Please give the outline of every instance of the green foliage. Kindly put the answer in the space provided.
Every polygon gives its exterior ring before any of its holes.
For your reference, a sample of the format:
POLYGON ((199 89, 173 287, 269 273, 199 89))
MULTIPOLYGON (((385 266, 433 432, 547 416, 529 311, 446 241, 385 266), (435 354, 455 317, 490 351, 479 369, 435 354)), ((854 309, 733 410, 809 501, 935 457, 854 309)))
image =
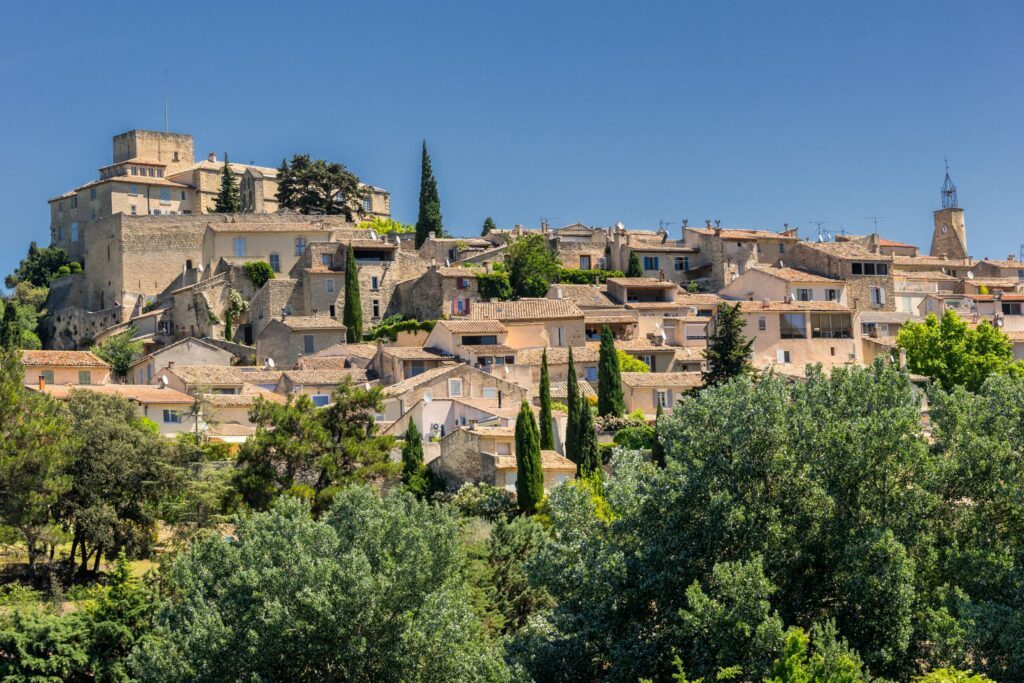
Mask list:
POLYGON ((541 450, 554 450, 554 436, 550 389, 550 384, 546 347, 542 352, 542 359, 539 389, 540 410, 539 415, 539 441, 541 450))
POLYGON ((402 223, 389 217, 379 216, 375 216, 370 220, 359 223, 355 228, 375 231, 378 235, 393 234, 409 234, 415 232, 415 226, 402 223))
POLYGON ((234 172, 230 166, 227 153, 225 151, 224 158, 224 162, 221 174, 221 183, 215 199, 214 213, 237 213, 241 210, 238 185, 238 182, 234 172))
POLYGON ((294 155, 291 162, 284 160, 278 170, 278 186, 277 197, 280 207, 290 209, 305 214, 345 215, 347 220, 353 220, 369 190, 361 185, 358 177, 347 169, 344 164, 329 162, 320 159, 312 160, 308 154, 294 155))
POLYGON ((46 287, 53 278, 57 276, 61 267, 71 265, 66 253, 63 249, 55 247, 46 247, 40 248, 35 241, 31 241, 26 257, 21 260, 17 269, 12 273, 6 276, 5 283, 7 287, 13 289, 20 283, 25 282, 37 287, 46 287))
POLYGON ((415 227, 416 235, 415 245, 419 249, 432 231, 438 239, 444 236, 442 221, 441 205, 436 180, 432 168, 431 160, 424 140, 422 145, 420 190, 417 222, 415 227))
POLYGON ((363 313, 361 303, 358 270, 353 250, 350 243, 346 249, 345 289, 343 313, 343 322, 346 327, 346 338, 349 343, 361 342, 363 335, 363 313))
POLYGON ((656 465, 662 467, 666 466, 664 445, 661 438, 659 425, 664 413, 661 403, 657 401, 655 423, 651 441, 651 461, 656 465))
POLYGON ((752 371, 751 359, 753 339, 748 339, 742 334, 746 324, 741 315, 739 303, 733 305, 723 302, 718 305, 714 325, 714 330, 708 339, 708 346, 704 354, 707 361, 707 369, 703 373, 703 382, 709 386, 717 385, 748 373, 752 371))
POLYGON ((594 426, 593 415, 582 397, 579 401, 575 443, 577 451, 577 474, 584 477, 600 474, 602 463, 598 447, 596 433, 594 426))
POLYGON ((622 350, 617 350, 620 372, 635 372, 650 373, 650 368, 646 363, 639 359, 622 350))
POLYGON ((517 469, 516 489, 518 506, 521 511, 528 514, 534 513, 544 497, 544 478, 542 466, 538 428, 532 411, 527 401, 522 401, 515 425, 515 442, 517 469))
POLYGON ((461 514, 467 517, 479 517, 492 522, 509 518, 515 514, 517 508, 515 500, 511 493, 503 489, 481 482, 477 484, 466 483, 453 495, 449 499, 450 504, 461 514))
POLYGON ((978 391, 989 375, 1011 373, 1017 376, 1024 376, 1024 362, 1014 360, 1013 345, 1005 334, 985 321, 972 328, 952 310, 947 310, 940 321, 931 313, 922 323, 908 322, 901 326, 897 339, 897 346, 906 350, 908 370, 937 380, 947 391, 956 386, 964 386, 970 391, 978 391))
POLYGON ((247 504, 256 509, 266 509, 274 498, 298 483, 305 483, 311 487, 321 508, 338 486, 353 482, 382 480, 397 474, 400 467, 390 461, 390 451, 394 444, 393 437, 378 434, 374 414, 384 409, 380 387, 365 389, 347 379, 334 390, 331 405, 316 410, 309 396, 303 394, 290 396, 284 404, 257 399, 250 412, 250 418, 257 428, 256 433, 248 439, 239 452, 236 485, 247 504))
POLYGON ((268 262, 264 261, 251 261, 243 264, 243 269, 246 275, 257 291, 269 281, 275 279, 276 275, 268 262))
POLYGON ((531 586, 525 564, 548 539, 544 528, 533 517, 519 517, 510 521, 500 516, 494 523, 488 543, 487 559, 490 570, 489 584, 495 597, 496 609, 502 618, 501 633, 513 633, 523 628, 530 616, 553 605, 550 595, 542 588, 531 586))
POLYGON ((559 267, 557 275, 557 282, 569 284, 592 285, 596 282, 603 283, 610 277, 623 277, 624 273, 617 271, 594 269, 585 270, 564 268, 559 267))
POLYGON ((634 250, 630 250, 629 258, 626 273, 626 277, 644 277, 644 272, 642 268, 638 253, 634 250))
POLYGON ((98 344, 92 347, 91 351, 100 358, 109 363, 115 374, 120 377, 127 377, 131 362, 142 353, 143 343, 141 339, 135 339, 138 330, 132 325, 126 331, 108 337, 98 344))
POLYGON ((943 668, 930 672, 929 674, 913 679, 914 683, 988 683, 993 680, 983 675, 978 675, 965 671, 958 670, 951 668, 943 668))
POLYGON ((424 331, 430 333, 436 324, 436 320, 420 320, 407 318, 401 313, 384 319, 364 335, 364 341, 374 341, 378 339, 387 339, 393 342, 397 341, 397 337, 400 332, 407 332, 424 331))
POLYGON ((867 683, 869 679, 863 669, 863 665, 855 653, 849 650, 845 643, 836 641, 834 624, 829 623, 824 627, 814 626, 810 637, 802 628, 791 628, 787 632, 781 655, 773 664, 770 677, 765 679, 765 683, 867 683))
POLYGON ((581 410, 589 410, 589 406, 582 400, 574 360, 572 346, 568 350, 567 371, 567 402, 568 409, 565 442, 565 455, 576 464, 578 470, 580 463, 578 456, 578 434, 581 410))
POLYGON ((329 512, 315 521, 302 501, 283 499, 272 510, 240 519, 234 543, 215 537, 200 541, 172 561, 164 580, 170 599, 157 611, 155 632, 132 656, 133 671, 141 681, 189 680, 226 681, 276 680, 303 681, 341 680, 358 681, 507 681, 510 677, 498 646, 487 638, 480 621, 467 603, 468 587, 462 571, 464 560, 454 519, 446 509, 419 502, 410 494, 393 494, 383 499, 366 487, 350 487, 339 491, 329 512))
POLYGON ((402 450, 402 480, 405 488, 418 497, 423 498, 429 493, 430 483, 425 463, 421 435, 414 420, 410 417, 408 428, 405 435, 402 450))
POLYGON ((654 441, 655 433, 654 427, 644 425, 627 427, 617 432, 613 438, 614 443, 628 449, 635 450, 650 450, 654 441))
POLYGON ((509 244, 504 258, 505 268, 508 274, 510 284, 516 297, 544 297, 552 283, 557 281, 560 265, 556 257, 548 247, 546 236, 534 233, 517 238, 509 244))
POLYGON ((42 346, 38 331, 39 322, 46 314, 44 307, 49 290, 44 286, 38 288, 26 281, 17 284, 13 293, 5 298, 0 298, 0 346, 10 346, 23 349, 38 349, 42 346))
POLYGON ((476 274, 478 288, 478 292, 481 298, 492 301, 497 300, 508 300, 515 296, 507 273, 503 271, 493 271, 491 272, 480 272, 476 274))
POLYGON ((497 226, 493 220, 489 215, 483 223, 481 235, 485 236, 493 230, 497 230, 497 226))
POLYGON ((602 326, 599 354, 598 379, 598 413, 602 416, 612 415, 619 416, 623 414, 625 409, 621 383, 619 352, 614 345, 614 338, 610 329, 606 324, 602 326))

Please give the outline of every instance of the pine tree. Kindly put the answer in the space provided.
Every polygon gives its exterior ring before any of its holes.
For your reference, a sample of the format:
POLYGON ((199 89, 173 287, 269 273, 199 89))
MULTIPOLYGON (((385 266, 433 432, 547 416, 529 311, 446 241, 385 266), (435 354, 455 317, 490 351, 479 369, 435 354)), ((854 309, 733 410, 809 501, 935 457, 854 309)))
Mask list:
POLYGON ((579 460, 577 453, 577 433, 579 418, 579 407, 581 398, 574 362, 572 347, 569 347, 568 355, 567 384, 567 404, 568 414, 566 432, 565 451, 566 457, 579 465, 579 460))
POLYGON ((602 329, 599 355, 598 384, 598 411, 601 416, 611 415, 616 416, 622 416, 625 410, 621 382, 619 360, 612 333, 608 325, 603 325, 602 329))
POLYGON ((409 425, 405 435, 402 450, 402 480, 407 489, 419 496, 425 495, 429 489, 429 482, 424 461, 424 455, 421 435, 414 420, 410 418, 409 425))
POLYGON ((630 254, 626 274, 627 277, 643 277, 644 273, 640 261, 638 253, 634 250, 630 250, 630 254))
POLYGON ((577 475, 585 477, 601 471, 601 462, 594 425, 593 416, 585 400, 581 398, 578 403, 579 420, 577 431, 577 440, 579 455, 577 466, 577 475))
POLYGON ((746 374, 752 370, 751 359, 753 339, 747 339, 742 333, 746 324, 740 313, 740 304, 730 305, 724 302, 719 304, 714 323, 714 332, 708 340, 708 346, 704 354, 707 361, 707 369, 703 374, 703 382, 709 386, 721 384, 735 377, 746 374))
POLYGON ((430 232, 434 232, 436 237, 443 237, 441 208, 436 179, 433 172, 430 157, 424 139, 422 148, 421 171, 421 181, 418 218, 416 225, 416 237, 415 244, 418 249, 427 238, 430 232))
POLYGON ((4 306, 3 316, 0 320, 0 350, 7 349, 14 349, 18 347, 22 336, 15 303, 13 299, 9 299, 4 306))
POLYGON ((482 231, 481 235, 484 236, 488 235, 492 230, 496 230, 497 227, 492 218, 489 215, 485 220, 482 227, 482 231))
POLYGON ((358 269, 351 243, 349 243, 347 250, 345 281, 345 290, 343 314, 343 322, 346 327, 346 340, 350 343, 358 343, 362 341, 363 316, 360 298, 360 291, 358 269))
POLYGON ((651 451, 651 459, 653 463, 661 467, 665 467, 665 456, 664 447, 661 441, 660 426, 660 421, 663 415, 663 409, 660 402, 657 403, 654 436, 651 451))
POLYGON ((540 395, 539 431, 540 449, 545 450, 554 450, 554 438, 552 426, 552 416, 549 375, 546 348, 542 351, 542 360, 539 391, 540 395))
POLYGON ((230 166, 227 153, 225 152, 224 164, 221 175, 221 184, 216 199, 214 212, 219 213, 238 213, 240 210, 240 203, 238 185, 233 171, 230 166))
POLYGON ((544 497, 544 482, 538 429, 531 409, 527 401, 522 401, 515 428, 515 440, 517 471, 516 491, 519 509, 523 512, 529 514, 533 513, 544 497))

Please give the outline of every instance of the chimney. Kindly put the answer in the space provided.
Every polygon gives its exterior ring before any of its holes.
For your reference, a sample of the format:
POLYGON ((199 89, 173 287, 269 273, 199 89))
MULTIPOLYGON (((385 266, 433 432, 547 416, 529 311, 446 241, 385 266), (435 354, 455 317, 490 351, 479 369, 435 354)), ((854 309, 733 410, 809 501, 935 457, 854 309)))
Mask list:
POLYGON ((44 375, 40 374, 38 377, 38 387, 39 391, 44 391, 46 387, 46 381, 44 375))
POLYGON ((435 239, 436 237, 436 232, 434 231, 429 231, 428 234, 428 239, 435 239))
POLYGON ((217 161, 217 157, 215 152, 210 152, 207 157, 208 161, 212 163, 216 163, 217 161))
POLYGON ((168 361, 167 365, 167 369, 169 370, 173 370, 175 365, 175 362, 173 361, 168 361))

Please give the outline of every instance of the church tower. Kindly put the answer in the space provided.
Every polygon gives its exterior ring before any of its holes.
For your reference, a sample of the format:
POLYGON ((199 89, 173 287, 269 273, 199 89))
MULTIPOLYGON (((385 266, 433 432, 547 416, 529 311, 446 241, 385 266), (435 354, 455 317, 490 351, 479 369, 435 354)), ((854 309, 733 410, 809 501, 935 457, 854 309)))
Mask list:
POLYGON ((958 206, 957 190, 949 174, 948 160, 947 159, 945 179, 941 191, 941 198, 942 208, 934 212, 934 228, 930 251, 930 255, 936 257, 946 257, 952 259, 968 259, 964 210, 958 206))

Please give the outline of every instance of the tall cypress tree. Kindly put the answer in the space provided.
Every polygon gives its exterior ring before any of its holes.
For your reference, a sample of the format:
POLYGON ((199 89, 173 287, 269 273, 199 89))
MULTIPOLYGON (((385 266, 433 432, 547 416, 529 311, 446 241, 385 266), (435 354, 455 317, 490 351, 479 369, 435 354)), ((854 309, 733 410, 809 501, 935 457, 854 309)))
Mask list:
POLYGON ((346 327, 346 338, 349 343, 357 343, 362 341, 363 317, 360 298, 360 292, 358 271, 351 243, 346 247, 345 295, 343 313, 343 322, 346 327))
POLYGON ((443 237, 441 208, 436 179, 433 172, 430 158, 425 139, 422 147, 421 170, 421 182, 415 244, 418 249, 427 238, 430 232, 434 232, 436 237, 443 237))
POLYGON ((598 377, 599 381, 598 394, 598 411, 601 416, 611 415, 620 416, 624 413, 624 402, 621 384, 621 378, 618 354, 612 333, 608 325, 602 326, 599 356, 599 362, 598 377))
POLYGON ((585 400, 581 398, 578 403, 579 418, 576 438, 578 446, 579 458, 577 465, 577 473, 581 476, 588 476, 601 470, 601 462, 594 425, 593 416, 585 400))
POLYGON ((416 477, 422 475, 422 470, 425 466, 422 442, 422 438, 414 419, 410 418, 402 450, 402 481, 407 485, 413 482, 416 477))
POLYGON ((568 458, 579 465, 579 459, 577 453, 577 433, 579 418, 580 392, 574 362, 572 347, 569 347, 568 355, 567 384, 567 403, 568 415, 566 432, 565 453, 568 458))
POLYGON ((552 425, 552 416, 549 373, 548 368, 546 348, 542 351, 542 360, 539 393, 540 393, 539 432, 540 448, 544 450, 554 450, 554 437, 552 425))
POLYGON ((751 359, 753 339, 748 339, 742 334, 746 323, 740 314, 740 304, 730 305, 722 301, 718 306, 714 323, 715 327, 713 334, 708 338, 708 345, 704 354, 707 361, 707 368, 703 373, 702 379, 706 385, 711 386, 721 384, 735 377, 746 374, 752 370, 751 359))
POLYGON ((544 482, 538 429, 531 409, 527 401, 522 401, 515 428, 515 439, 517 470, 516 488, 519 510, 529 514, 535 512, 544 495, 544 482))
POLYGON ((16 307, 12 298, 5 303, 2 319, 0 319, 0 350, 9 349, 16 349, 20 346, 20 342, 22 338, 22 331, 18 320, 16 307))
POLYGON ((653 463, 661 467, 665 467, 665 456, 664 447, 661 441, 660 425, 660 421, 663 415, 663 409, 660 402, 657 403, 654 436, 651 451, 651 459, 653 463))
POLYGON ((482 231, 481 235, 485 236, 493 230, 498 229, 492 218, 489 215, 485 220, 482 227, 482 231))
POLYGON ((628 266, 626 272, 626 277, 642 277, 644 273, 640 262, 638 253, 634 250, 630 250, 630 254, 628 262, 628 266))
POLYGON ((235 175, 229 164, 228 155, 225 151, 223 168, 221 174, 221 184, 215 202, 215 207, 214 212, 219 213, 238 213, 240 210, 240 203, 238 185, 235 175))

